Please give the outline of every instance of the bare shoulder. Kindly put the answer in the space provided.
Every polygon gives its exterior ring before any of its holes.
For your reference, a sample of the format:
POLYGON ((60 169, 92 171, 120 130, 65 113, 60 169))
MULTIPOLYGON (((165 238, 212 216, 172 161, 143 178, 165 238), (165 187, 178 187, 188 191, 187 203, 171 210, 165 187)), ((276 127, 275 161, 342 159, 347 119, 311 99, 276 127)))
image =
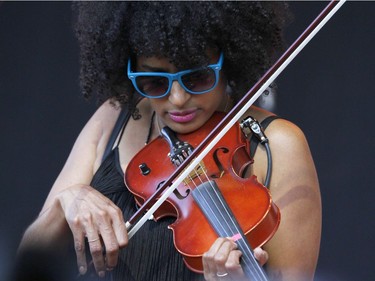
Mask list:
POLYGON ((100 149, 101 146, 106 144, 110 136, 121 111, 121 106, 118 104, 113 104, 109 101, 107 101, 101 105, 89 121, 88 124, 97 134, 98 140, 98 148, 100 149))
MULTIPOLYGON (((276 153, 285 153, 289 155, 291 152, 300 153, 302 149, 302 151, 307 150, 309 151, 307 141, 303 132, 300 127, 293 123, 283 118, 273 120, 266 129, 266 134, 272 146, 276 153)), ((261 122, 268 117, 276 115, 268 111, 260 108, 254 107, 248 113, 259 121, 261 122)))
POLYGON ((317 177, 313 159, 308 142, 304 133, 300 127, 290 121, 283 119, 277 119, 270 123, 266 130, 266 134, 268 138, 273 160, 272 178, 270 187, 273 194, 276 196, 295 186, 308 184, 313 190, 318 188, 317 177))
MULTIPOLYGON (((273 165, 271 183, 271 189, 277 189, 277 191, 271 190, 276 193, 281 189, 287 188, 289 185, 280 184, 280 181, 293 178, 294 180, 300 174, 308 172, 311 174, 315 174, 315 169, 307 140, 302 130, 295 124, 283 118, 272 120, 264 131, 268 139, 273 161, 273 165), (300 171, 304 169, 306 171, 300 171)), ((254 158, 254 163, 253 167, 255 176, 256 174, 259 180, 263 180, 266 174, 267 160, 266 148, 259 146, 256 151, 254 158)), ((257 107, 253 107, 247 113, 261 122, 268 117, 274 115, 273 113, 257 107)))
POLYGON ((65 164, 52 187, 45 204, 44 209, 51 205, 54 199, 58 193, 71 186, 78 184, 84 184, 88 185, 91 181, 94 173, 100 164, 105 147, 120 112, 120 107, 114 105, 107 101, 101 105, 85 125, 74 144, 68 158, 65 163, 65 164))
POLYGON ((275 120, 271 122, 267 129, 267 135, 274 148, 282 152, 289 153, 294 151, 298 153, 304 150, 309 150, 307 141, 305 135, 299 126, 285 119, 280 118, 275 120))
POLYGON ((112 104, 110 101, 106 101, 100 106, 90 119, 86 125, 90 128, 95 128, 100 130, 103 134, 108 133, 108 131, 112 131, 114 124, 116 121, 121 110, 121 106, 116 103, 112 104))
MULTIPOLYGON (((93 115, 87 123, 83 129, 76 142, 75 146, 80 146, 81 143, 86 146, 89 145, 91 146, 92 153, 95 153, 95 157, 93 167, 94 172, 98 167, 100 165, 103 154, 112 132, 115 124, 118 118, 121 111, 121 106, 108 100, 101 105, 93 115)), ((74 147, 72 153, 75 149, 74 147)))
POLYGON ((300 127, 293 123, 284 119, 277 119, 270 124, 266 131, 272 155, 273 163, 271 183, 270 188, 275 199, 288 193, 296 187, 302 187, 306 188, 306 191, 318 194, 319 188, 318 179, 313 159, 308 142, 303 132, 300 127))

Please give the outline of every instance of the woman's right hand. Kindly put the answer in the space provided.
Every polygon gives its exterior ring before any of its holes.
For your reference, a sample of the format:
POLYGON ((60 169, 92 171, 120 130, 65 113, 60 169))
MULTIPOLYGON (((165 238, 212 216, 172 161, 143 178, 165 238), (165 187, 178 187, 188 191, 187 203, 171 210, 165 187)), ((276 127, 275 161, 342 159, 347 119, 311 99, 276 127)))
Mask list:
POLYGON ((77 257, 77 263, 80 274, 85 274, 87 270, 87 260, 85 252, 85 240, 87 237, 93 264, 98 275, 102 277, 105 275, 105 271, 113 269, 117 264, 118 256, 120 248, 126 246, 128 242, 127 232, 121 210, 110 200, 92 187, 85 185, 74 185, 59 193, 57 198, 61 205, 67 222, 72 232, 74 241, 74 245, 77 257))

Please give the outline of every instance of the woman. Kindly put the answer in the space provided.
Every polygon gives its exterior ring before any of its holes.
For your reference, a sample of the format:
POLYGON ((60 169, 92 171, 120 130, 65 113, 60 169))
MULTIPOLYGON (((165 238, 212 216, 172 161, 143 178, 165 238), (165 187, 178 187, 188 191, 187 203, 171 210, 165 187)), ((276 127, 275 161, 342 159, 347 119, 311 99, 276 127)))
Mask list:
MULTIPOLYGON (((125 222, 137 209, 134 198, 123 183, 123 175, 129 162, 138 151, 160 134, 160 128, 166 126, 180 134, 191 133, 202 127, 216 111, 228 112, 270 65, 282 46, 281 34, 287 15, 283 3, 253 2, 100 2, 81 2, 73 4, 77 14, 76 31, 81 49, 81 86, 86 98, 96 93, 102 103, 80 134, 64 167, 54 184, 39 216, 26 231, 20 246, 21 252, 34 247, 52 249, 74 247, 80 275, 87 275, 90 259, 98 277, 118 280, 247 280, 239 264, 241 254, 232 238, 218 238, 203 256, 204 275, 198 274, 188 269, 174 248, 172 233, 166 228, 175 219, 167 218, 156 221, 149 220, 132 239, 128 240, 125 222)), ((273 199, 280 209, 282 219, 276 235, 261 248, 255 249, 255 256, 266 269, 270 280, 312 280, 317 261, 320 240, 321 212, 318 180, 308 145, 301 130, 286 120, 278 119, 271 122, 266 130, 273 157, 272 177, 269 186, 273 199)), ((246 176, 256 175, 259 182, 264 182, 267 172, 267 154, 261 146, 253 156, 254 163, 246 176)), ((253 106, 246 113, 261 121, 274 114, 253 106)))

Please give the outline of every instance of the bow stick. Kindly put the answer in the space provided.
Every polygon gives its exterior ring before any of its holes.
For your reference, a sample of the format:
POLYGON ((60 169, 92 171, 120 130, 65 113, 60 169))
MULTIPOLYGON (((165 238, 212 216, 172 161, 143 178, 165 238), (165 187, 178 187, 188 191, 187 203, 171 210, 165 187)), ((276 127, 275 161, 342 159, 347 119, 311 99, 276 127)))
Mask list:
POLYGON ((278 60, 229 112, 207 137, 203 140, 201 144, 197 146, 191 154, 175 171, 164 183, 137 211, 126 223, 129 239, 133 236, 182 182, 210 151, 228 131, 246 112, 257 99, 279 75, 328 21, 338 10, 344 4, 346 0, 341 0, 337 1, 331 1, 319 15, 278 60), (160 196, 160 199, 155 199, 160 196))

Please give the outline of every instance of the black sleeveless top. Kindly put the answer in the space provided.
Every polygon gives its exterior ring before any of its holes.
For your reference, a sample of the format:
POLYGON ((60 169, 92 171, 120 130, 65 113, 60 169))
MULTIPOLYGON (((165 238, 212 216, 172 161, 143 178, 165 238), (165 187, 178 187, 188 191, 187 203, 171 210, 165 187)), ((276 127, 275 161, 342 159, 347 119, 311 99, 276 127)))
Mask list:
MULTIPOLYGON (((121 250, 120 253, 117 267, 111 272, 106 272, 106 280, 120 281, 140 281, 195 280, 204 280, 203 274, 198 274, 193 272, 186 267, 181 256, 174 247, 172 231, 167 228, 174 220, 174 218, 166 218, 156 222, 152 220, 147 221, 129 242, 128 246, 121 250)), ((133 195, 129 192, 124 183, 124 175, 120 165, 118 144, 120 140, 116 144, 114 149, 112 149, 114 143, 118 136, 121 138, 122 132, 129 118, 128 112, 123 109, 116 124, 104 155, 102 164, 94 175, 91 185, 93 187, 111 200, 123 211, 124 219, 128 219, 136 212, 136 205, 133 195)))
MULTIPOLYGON (((147 221, 129 242, 128 246, 121 250, 120 253, 117 267, 111 272, 106 272, 106 278, 103 280, 120 281, 148 281, 187 280, 191 281, 198 280, 204 280, 203 274, 194 273, 185 266, 182 256, 177 251, 174 247, 172 231, 167 228, 174 220, 174 218, 165 218, 156 222, 152 220, 147 221)), ((132 216, 136 210, 136 205, 133 195, 129 192, 124 183, 124 175, 120 165, 118 144, 130 115, 127 110, 123 110, 120 115, 117 121, 104 154, 103 160, 101 165, 95 174, 91 183, 92 186, 115 203, 123 212, 125 221, 132 216), (120 137, 116 145, 114 145, 119 135, 120 137)), ((275 118, 271 116, 267 122, 268 123, 275 118)), ((252 153, 255 153, 255 147, 253 145, 252 153)), ((97 278, 99 281, 104 279, 97 278)))

